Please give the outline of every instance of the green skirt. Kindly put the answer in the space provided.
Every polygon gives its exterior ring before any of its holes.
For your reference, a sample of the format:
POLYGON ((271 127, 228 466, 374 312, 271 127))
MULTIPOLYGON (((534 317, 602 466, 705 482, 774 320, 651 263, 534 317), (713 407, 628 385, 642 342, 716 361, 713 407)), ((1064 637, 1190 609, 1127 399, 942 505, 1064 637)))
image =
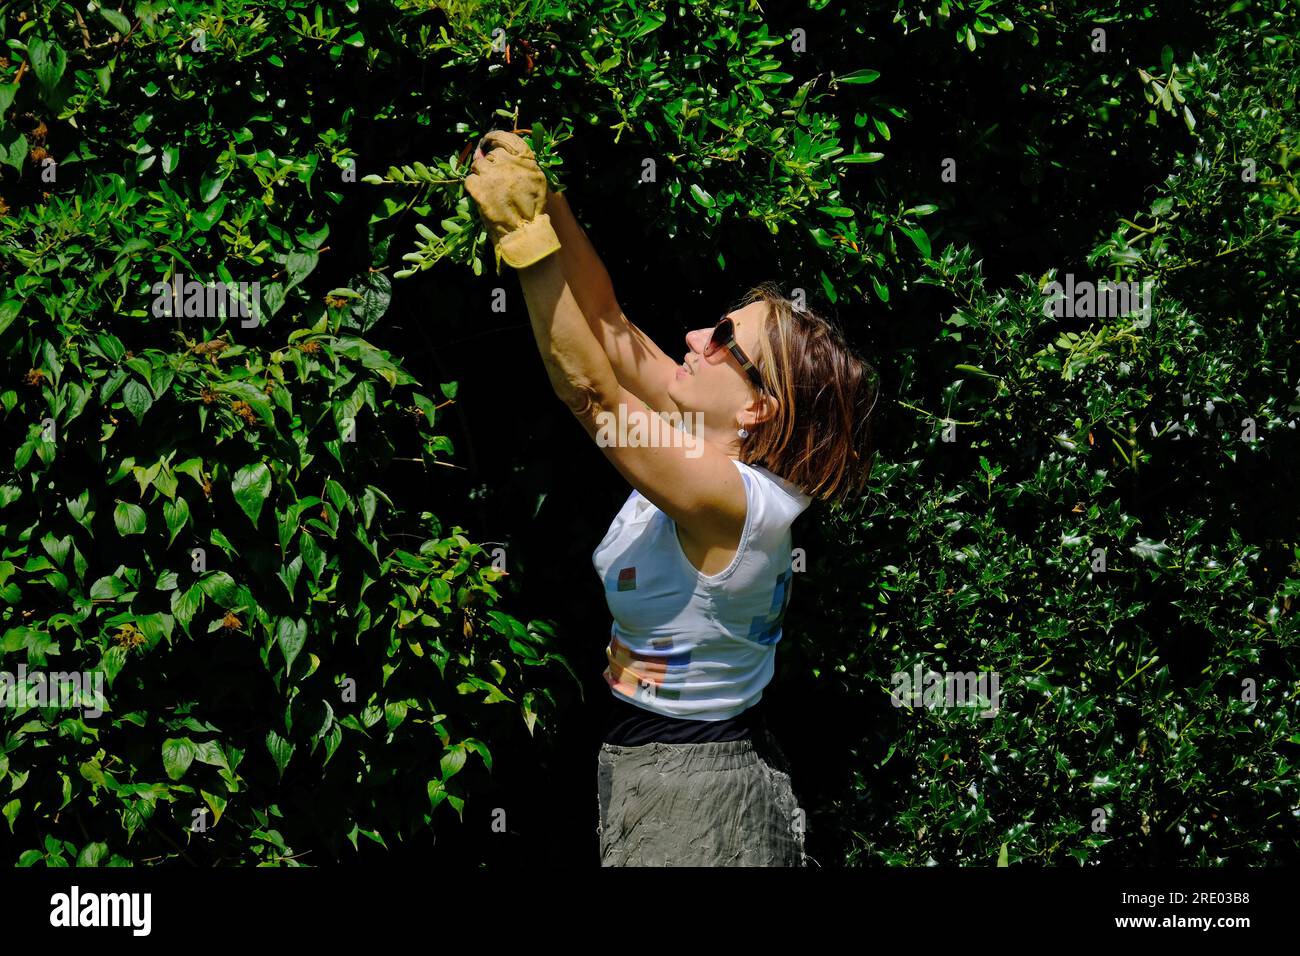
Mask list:
POLYGON ((793 792, 788 763, 770 732, 756 729, 752 739, 696 743, 649 743, 631 747, 603 743, 598 755, 598 829, 601 866, 808 866, 804 846, 805 816, 793 792))

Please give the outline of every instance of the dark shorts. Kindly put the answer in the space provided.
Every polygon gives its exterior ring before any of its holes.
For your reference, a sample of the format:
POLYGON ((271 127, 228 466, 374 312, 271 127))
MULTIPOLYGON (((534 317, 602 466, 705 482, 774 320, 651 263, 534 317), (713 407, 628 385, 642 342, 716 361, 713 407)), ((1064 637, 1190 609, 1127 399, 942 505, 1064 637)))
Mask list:
POLYGON ((804 848, 805 814, 798 805, 785 756, 768 730, 759 728, 751 739, 696 743, 648 743, 630 747, 603 743, 598 754, 598 829, 602 866, 807 866, 804 848))

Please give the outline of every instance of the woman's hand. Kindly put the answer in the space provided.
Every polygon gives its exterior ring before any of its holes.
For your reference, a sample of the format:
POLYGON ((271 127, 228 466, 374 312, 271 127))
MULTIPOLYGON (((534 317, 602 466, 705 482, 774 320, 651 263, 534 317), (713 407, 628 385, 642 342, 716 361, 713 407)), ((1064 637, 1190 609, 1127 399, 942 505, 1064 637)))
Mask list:
POLYGON ((510 132, 497 130, 486 134, 476 150, 471 173, 465 178, 465 188, 475 200, 496 251, 498 270, 501 259, 516 269, 532 265, 560 249, 560 242, 545 210, 548 193, 547 179, 536 161, 535 155, 522 138, 510 132))

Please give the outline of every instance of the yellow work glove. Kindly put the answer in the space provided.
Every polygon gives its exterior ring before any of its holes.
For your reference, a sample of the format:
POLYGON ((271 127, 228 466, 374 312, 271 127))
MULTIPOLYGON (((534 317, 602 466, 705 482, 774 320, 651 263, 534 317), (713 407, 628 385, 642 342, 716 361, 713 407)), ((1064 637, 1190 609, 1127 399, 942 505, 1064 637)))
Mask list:
POLYGON ((465 188, 474 199, 494 246, 498 274, 502 260, 516 269, 532 265, 560 249, 560 242, 544 209, 547 200, 548 186, 545 176, 536 161, 535 155, 522 138, 510 132, 498 130, 487 133, 479 148, 485 153, 474 160, 471 173, 465 178, 465 188))

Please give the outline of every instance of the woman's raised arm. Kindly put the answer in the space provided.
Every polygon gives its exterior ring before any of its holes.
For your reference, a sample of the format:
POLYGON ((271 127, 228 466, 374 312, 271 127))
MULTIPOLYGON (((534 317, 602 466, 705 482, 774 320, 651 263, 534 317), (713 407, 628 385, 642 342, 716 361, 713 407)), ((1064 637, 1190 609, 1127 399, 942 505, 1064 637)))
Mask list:
POLYGON ((564 195, 549 190, 545 210, 561 243, 558 256, 565 280, 597 341, 605 353, 620 384, 654 409, 669 412, 679 411, 667 393, 667 387, 679 363, 667 356, 653 340, 627 318, 617 300, 609 274, 585 232, 576 219, 564 195))
MULTIPOLYGON (((563 267, 564 235, 574 240, 575 228, 559 232, 547 211, 546 181, 525 143, 514 134, 493 132, 484 138, 494 146, 489 154, 476 158, 464 187, 478 203, 498 255, 516 271, 524 293, 536 341, 554 391, 631 484, 672 518, 694 543, 736 542, 746 515, 746 494, 739 474, 731 460, 696 431, 692 436, 667 426, 683 438, 678 441, 645 443, 631 435, 609 434, 614 421, 636 421, 650 428, 658 418, 638 395, 620 381, 612 363, 580 306, 563 267)), ((585 237, 579 237, 577 268, 583 268, 585 237)))

